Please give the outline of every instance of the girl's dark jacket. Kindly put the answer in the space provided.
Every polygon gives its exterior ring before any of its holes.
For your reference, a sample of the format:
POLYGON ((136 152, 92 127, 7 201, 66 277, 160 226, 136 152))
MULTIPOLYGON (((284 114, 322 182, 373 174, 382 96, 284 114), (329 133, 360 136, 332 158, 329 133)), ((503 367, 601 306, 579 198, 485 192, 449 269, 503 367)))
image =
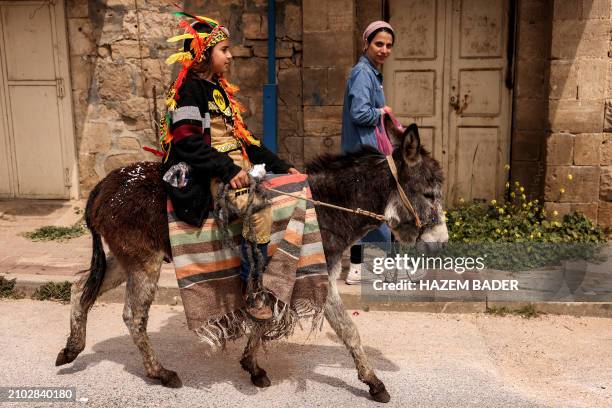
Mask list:
MULTIPOLYGON (((164 182, 166 190, 172 202, 176 217, 185 222, 198 227, 202 225, 212 207, 212 198, 210 188, 211 178, 217 178, 226 184, 241 170, 226 153, 221 153, 211 147, 210 124, 210 116, 222 115, 227 122, 233 123, 228 96, 217 82, 205 81, 190 74, 179 90, 179 96, 176 109, 171 114, 170 130, 173 136, 167 161, 162 168, 164 172, 173 165, 183 161, 191 167, 188 184, 182 188, 174 187, 164 182), (213 91, 219 97, 219 93, 223 96, 226 109, 220 110, 213 97, 213 91)), ((254 164, 266 163, 266 171, 280 174, 286 173, 291 166, 263 146, 250 145, 245 147, 249 160, 254 164)))

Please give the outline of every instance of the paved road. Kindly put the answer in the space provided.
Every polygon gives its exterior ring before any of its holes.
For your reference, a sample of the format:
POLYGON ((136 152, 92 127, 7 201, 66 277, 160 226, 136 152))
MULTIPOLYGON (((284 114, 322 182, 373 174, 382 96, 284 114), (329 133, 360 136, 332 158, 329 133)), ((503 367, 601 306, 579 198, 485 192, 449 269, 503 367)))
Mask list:
MULTIPOLYGON (((352 363, 343 347, 327 325, 314 339, 301 332, 289 340, 276 343, 260 361, 272 379, 272 387, 262 390, 253 387, 237 363, 244 341, 230 345, 225 353, 212 352, 186 328, 181 307, 154 304, 149 325, 152 341, 163 364, 179 372, 185 386, 177 390, 167 389, 145 378, 140 358, 121 319, 122 305, 102 304, 94 307, 89 319, 87 348, 72 365, 58 368, 53 365, 58 351, 63 346, 68 330, 69 306, 51 302, 0 300, 0 386, 76 386, 80 402, 69 404, 50 404, 46 406, 112 407, 301 407, 306 406, 361 407, 379 405, 368 399, 367 388, 358 381, 352 363)), ((371 360, 392 396, 390 406, 452 406, 525 407, 540 406, 597 407, 612 406, 612 323, 609 319, 548 316, 530 320, 514 317, 492 317, 480 314, 464 315, 443 315, 420 313, 362 312, 355 318, 371 360)), ((14 406, 45 406, 44 404, 10 404, 14 406)))

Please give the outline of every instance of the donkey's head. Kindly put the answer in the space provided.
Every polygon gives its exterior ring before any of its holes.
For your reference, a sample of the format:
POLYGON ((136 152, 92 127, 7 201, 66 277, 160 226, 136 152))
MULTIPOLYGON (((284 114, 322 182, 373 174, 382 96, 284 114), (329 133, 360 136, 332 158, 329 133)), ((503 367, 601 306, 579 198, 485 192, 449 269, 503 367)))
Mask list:
POLYGON ((399 182, 414 209, 421 221, 421 229, 416 226, 414 214, 404 203, 397 190, 391 194, 385 210, 388 225, 392 230, 396 238, 402 242, 413 243, 418 240, 428 243, 447 242, 448 234, 442 204, 443 173, 439 164, 421 145, 417 124, 413 124, 404 129, 396 128, 387 115, 385 122, 387 133, 394 144, 395 148, 392 155, 397 168, 399 182))

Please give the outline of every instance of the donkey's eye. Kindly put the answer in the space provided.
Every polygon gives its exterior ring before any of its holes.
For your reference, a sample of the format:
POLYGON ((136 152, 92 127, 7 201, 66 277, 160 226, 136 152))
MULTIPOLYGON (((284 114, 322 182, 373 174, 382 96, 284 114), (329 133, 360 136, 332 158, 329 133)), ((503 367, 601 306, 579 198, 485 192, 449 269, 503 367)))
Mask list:
POLYGON ((431 201, 434 201, 435 199, 435 197, 433 193, 426 193, 425 192, 424 197, 427 199, 431 201))

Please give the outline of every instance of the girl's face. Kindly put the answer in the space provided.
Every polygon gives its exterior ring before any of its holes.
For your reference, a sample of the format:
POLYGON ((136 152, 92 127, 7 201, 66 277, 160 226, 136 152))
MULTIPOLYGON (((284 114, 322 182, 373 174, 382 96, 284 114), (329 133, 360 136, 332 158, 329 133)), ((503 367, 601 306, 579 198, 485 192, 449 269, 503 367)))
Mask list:
POLYGON ((391 34, 384 31, 379 31, 374 37, 371 42, 367 44, 366 54, 369 59, 377 65, 382 65, 389 56, 391 52, 393 45, 393 38, 391 34))
POLYGON ((212 73, 217 75, 225 73, 229 70, 230 63, 232 59, 232 55, 229 50, 230 44, 229 40, 225 40, 220 42, 214 46, 211 52, 211 69, 212 73))

